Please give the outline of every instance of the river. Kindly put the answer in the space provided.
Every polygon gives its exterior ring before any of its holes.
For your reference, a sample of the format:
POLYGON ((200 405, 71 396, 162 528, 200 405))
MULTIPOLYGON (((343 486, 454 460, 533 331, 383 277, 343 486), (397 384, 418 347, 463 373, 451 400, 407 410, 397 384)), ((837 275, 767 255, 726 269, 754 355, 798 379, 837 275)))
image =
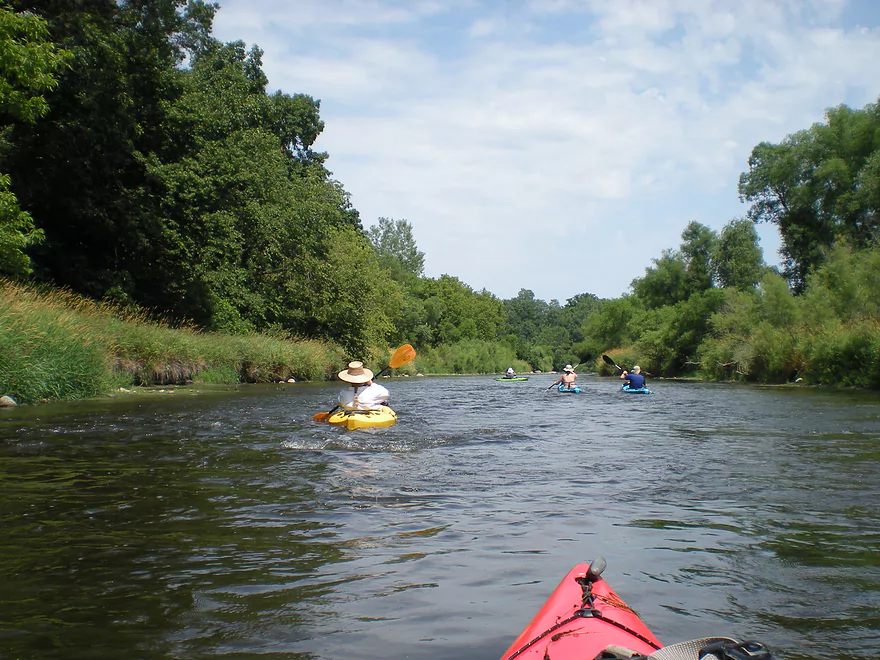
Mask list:
POLYGON ((880 395, 864 392, 653 381, 654 395, 622 394, 617 380, 582 376, 579 396, 547 391, 551 375, 533 375, 528 382, 498 383, 488 377, 387 379, 400 420, 394 428, 350 432, 310 421, 311 414, 329 408, 338 387, 330 384, 251 386, 131 394, 110 399, 0 411, 0 657, 54 659, 378 659, 398 658, 497 660, 573 564, 603 555, 609 563, 604 576, 665 644, 710 635, 759 639, 783 658, 876 658, 880 641, 880 395))

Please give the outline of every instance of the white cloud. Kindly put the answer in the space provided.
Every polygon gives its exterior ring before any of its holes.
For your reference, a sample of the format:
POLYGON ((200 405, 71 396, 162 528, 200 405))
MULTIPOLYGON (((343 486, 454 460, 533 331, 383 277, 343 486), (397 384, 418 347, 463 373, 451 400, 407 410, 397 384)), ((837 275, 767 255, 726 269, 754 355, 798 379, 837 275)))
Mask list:
MULTIPOLYGON (((317 146, 330 154, 328 165, 349 192, 366 225, 383 216, 409 219, 431 275, 454 274, 472 286, 509 297, 528 287, 540 297, 564 299, 582 291, 617 297, 664 248, 678 247, 680 231, 694 218, 717 229, 746 210, 737 202, 736 183, 752 147, 762 140, 775 141, 820 119, 824 108, 843 102, 861 106, 880 94, 880 33, 874 25, 853 29, 839 24, 842 2, 658 0, 570 0, 423 2, 331 0, 228 0, 218 14, 214 34, 225 40, 241 39, 264 48, 264 67, 273 87, 319 97, 326 128, 317 146)), ((777 244, 772 228, 761 227, 766 257, 772 261, 777 244)))

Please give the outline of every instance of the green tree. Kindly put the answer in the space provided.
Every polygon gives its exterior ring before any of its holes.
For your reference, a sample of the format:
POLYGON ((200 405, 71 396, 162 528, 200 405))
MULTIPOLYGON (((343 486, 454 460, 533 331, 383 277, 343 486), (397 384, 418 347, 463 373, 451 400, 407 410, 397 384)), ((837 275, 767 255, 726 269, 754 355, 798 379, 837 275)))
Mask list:
POLYGON ((674 375, 696 371, 698 367, 697 353, 700 345, 708 331, 710 318, 721 306, 724 300, 724 292, 719 289, 709 289, 691 296, 686 300, 651 311, 640 318, 640 328, 635 340, 635 345, 641 361, 660 373, 674 375))
POLYGON ((853 110, 843 105, 826 110, 825 121, 787 137, 779 144, 761 143, 755 147, 749 159, 749 170, 740 176, 739 189, 742 200, 751 204, 747 217, 754 222, 768 222, 777 225, 781 234, 784 271, 796 292, 803 292, 808 274, 821 264, 836 240, 845 239, 858 248, 876 244, 880 235, 880 158, 877 154, 880 149, 880 109, 877 104, 869 104, 862 110, 853 110))
POLYGON ((631 284, 632 291, 643 303, 646 308, 655 309, 676 303, 686 299, 688 295, 687 276, 687 265, 683 257, 677 251, 667 249, 662 252, 661 257, 652 260, 654 265, 647 268, 643 277, 634 279, 631 284))
POLYGON ((11 177, 3 172, 7 166, 5 158, 13 141, 16 126, 33 123, 46 114, 49 108, 43 94, 57 87, 56 74, 64 64, 67 55, 48 40, 48 26, 44 20, 33 14, 15 12, 3 5, 0 9, 0 275, 23 277, 33 271, 25 249, 42 241, 44 233, 36 229, 31 215, 21 209, 18 198, 10 188, 11 177))
POLYGON ((48 22, 50 39, 70 53, 70 66, 60 74, 58 87, 46 96, 50 110, 43 118, 17 132, 16 142, 9 155, 9 169, 17 174, 12 183, 20 202, 47 236, 44 244, 31 252, 37 274, 93 297, 132 290, 139 269, 148 268, 141 247, 155 242, 154 208, 145 208, 137 191, 146 181, 145 157, 161 147, 167 138, 164 130, 167 111, 176 94, 182 43, 194 44, 194 36, 208 29, 215 8, 196 0, 134 0, 120 4, 112 0, 91 0, 85 3, 67 3, 50 0, 15 0, 14 6, 41 16, 48 22))
POLYGON ((716 243, 718 238, 715 232, 708 227, 692 220, 682 233, 682 242, 680 250, 686 266, 686 273, 687 295, 704 292, 712 288, 713 282, 711 258, 715 250, 716 243))
POLYGON ((682 232, 682 243, 679 250, 663 250, 661 258, 653 260, 654 266, 647 268, 644 277, 633 280, 631 286, 634 292, 643 302, 646 308, 655 309, 687 300, 690 296, 712 288, 712 258, 718 236, 711 229, 697 222, 690 222, 682 232))
POLYGON ((406 220, 396 220, 380 217, 375 225, 368 228, 366 232, 368 238, 379 256, 381 264, 392 272, 393 276, 401 282, 408 278, 422 276, 424 269, 424 253, 418 250, 412 231, 412 225, 406 220))
POLYGON ((803 314, 808 317, 812 326, 818 326, 833 321, 848 323, 863 321, 875 322, 880 320, 880 296, 877 289, 880 284, 880 249, 855 250, 847 243, 839 243, 829 254, 825 262, 808 279, 808 285, 804 295, 803 314))
POLYGON ((523 341, 529 343, 534 341, 545 323, 549 305, 542 300, 536 298, 533 292, 527 289, 521 289, 515 298, 505 300, 504 305, 507 321, 512 331, 523 341))
POLYGON ((596 311, 589 316, 584 328, 585 341, 590 343, 590 353, 597 355, 609 349, 624 346, 631 344, 641 331, 641 320, 644 313, 642 307, 640 299, 632 295, 625 295, 620 298, 605 301, 596 311))
POLYGON ((305 314, 315 325, 312 335, 338 341, 353 358, 368 355, 387 346, 395 331, 403 310, 404 300, 403 290, 379 264, 374 251, 364 237, 352 227, 343 227, 333 231, 326 259, 316 266, 313 276, 316 280, 312 294, 303 300, 305 314))
POLYGON ((730 221, 721 231, 711 257, 712 270, 719 285, 724 288, 733 288, 745 290, 754 289, 767 268, 763 261, 763 253, 759 244, 759 239, 753 223, 743 219, 730 221))
POLYGON ((154 266, 140 272, 134 291, 139 302, 180 314, 207 327, 232 331, 280 327, 312 337, 322 325, 303 315, 317 282, 311 274, 329 254, 339 227, 361 228, 346 192, 334 181, 310 148, 321 126, 316 102, 306 97, 266 96, 259 49, 246 50, 241 42, 224 45, 214 42, 194 56, 191 70, 179 72, 180 97, 170 106, 165 128, 170 138, 166 147, 145 160, 149 183, 143 187, 143 206, 159 201, 151 228, 156 237, 138 251, 154 266))
POLYGON ((468 339, 496 341, 508 332, 503 303, 487 290, 475 291, 455 277, 444 274, 438 279, 419 278, 412 291, 424 302, 425 314, 425 322, 430 329, 435 345, 453 343, 468 339))

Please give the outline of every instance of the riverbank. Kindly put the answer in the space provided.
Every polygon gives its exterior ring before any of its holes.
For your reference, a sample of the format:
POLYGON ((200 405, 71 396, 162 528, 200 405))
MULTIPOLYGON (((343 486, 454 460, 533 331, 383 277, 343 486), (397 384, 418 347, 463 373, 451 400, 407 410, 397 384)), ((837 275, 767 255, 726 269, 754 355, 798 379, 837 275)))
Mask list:
MULTIPOLYGON (((330 380, 349 360, 341 346, 326 341, 267 336, 263 334, 232 335, 199 331, 190 327, 171 326, 139 313, 95 302, 60 289, 29 286, 0 280, 0 397, 7 396, 20 405, 59 400, 75 400, 118 393, 135 387, 195 384, 224 384, 330 380)), ((531 371, 528 364, 516 358, 514 350, 507 344, 482 340, 466 340, 421 350, 416 360, 395 371, 398 375, 500 373, 512 365, 519 372, 531 371)), ((358 356, 376 371, 387 365, 394 348, 376 347, 367 356, 358 356)))
POLYGON ((172 327, 139 314, 100 304, 60 290, 41 289, 0 281, 0 396, 10 396, 18 403, 37 403, 52 400, 72 400, 102 395, 137 385, 168 385, 189 383, 226 384, 328 379, 345 364, 342 348, 328 342, 290 339, 256 334, 239 336, 202 332, 188 327, 172 327))

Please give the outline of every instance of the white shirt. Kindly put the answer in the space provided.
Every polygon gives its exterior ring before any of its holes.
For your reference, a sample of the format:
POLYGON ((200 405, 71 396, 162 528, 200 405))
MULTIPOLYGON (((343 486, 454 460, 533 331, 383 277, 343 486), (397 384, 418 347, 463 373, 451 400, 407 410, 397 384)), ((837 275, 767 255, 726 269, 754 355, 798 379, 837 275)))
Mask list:
POLYGON ((389 398, 390 394, 386 388, 374 382, 368 386, 349 387, 341 391, 338 398, 338 402, 343 408, 351 410, 355 409, 362 410, 379 410, 389 398), (355 396, 357 397, 357 403, 354 402, 355 396))

